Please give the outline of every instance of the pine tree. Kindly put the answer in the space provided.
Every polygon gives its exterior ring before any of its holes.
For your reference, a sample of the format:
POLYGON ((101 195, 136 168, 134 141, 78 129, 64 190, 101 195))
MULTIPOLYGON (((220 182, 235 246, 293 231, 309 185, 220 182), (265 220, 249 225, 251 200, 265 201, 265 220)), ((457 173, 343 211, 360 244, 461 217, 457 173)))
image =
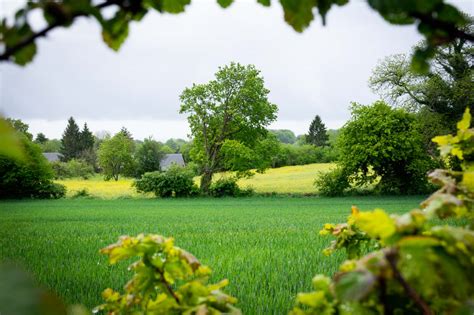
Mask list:
POLYGON ((119 133, 123 134, 125 136, 129 139, 133 141, 133 137, 129 130, 128 129, 124 127, 122 127, 119 133))
POLYGON ((75 121, 73 117, 69 117, 68 124, 63 134, 61 141, 61 148, 60 153, 64 156, 61 158, 65 161, 69 161, 71 159, 76 158, 80 155, 82 145, 81 144, 81 134, 78 126, 75 121))
POLYGON ((94 145, 94 137, 92 133, 89 129, 87 125, 87 123, 85 123, 82 131, 80 135, 81 139, 81 151, 89 150, 93 149, 94 145))
POLYGON ((319 115, 316 115, 310 125, 309 130, 307 137, 307 143, 312 144, 316 146, 326 146, 329 139, 326 128, 319 115))

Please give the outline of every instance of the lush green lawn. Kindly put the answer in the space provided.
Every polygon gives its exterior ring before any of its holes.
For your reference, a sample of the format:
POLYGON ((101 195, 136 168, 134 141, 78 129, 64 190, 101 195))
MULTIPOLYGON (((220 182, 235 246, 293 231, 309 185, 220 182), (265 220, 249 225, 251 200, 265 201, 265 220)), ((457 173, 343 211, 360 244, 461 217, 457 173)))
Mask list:
POLYGON ((350 205, 355 204, 364 209, 382 207, 392 212, 403 212, 417 206, 422 197, 387 198, 383 197, 334 198, 322 198, 255 197, 246 199, 192 199, 170 200, 139 199, 135 200, 97 200, 13 201, 0 203, 0 260, 13 260, 19 262, 34 274, 39 282, 55 291, 69 303, 83 303, 91 308, 101 302, 100 292, 107 287, 118 289, 123 286, 130 275, 126 270, 126 263, 111 267, 97 251, 124 234, 157 233, 175 237, 177 245, 190 251, 214 270, 214 280, 228 278, 231 283, 227 291, 239 298, 239 305, 246 314, 285 314, 291 308, 296 292, 310 289, 311 278, 318 273, 332 274, 345 256, 324 257, 321 252, 331 239, 319 237, 318 232, 323 223, 343 221, 350 211, 350 205))

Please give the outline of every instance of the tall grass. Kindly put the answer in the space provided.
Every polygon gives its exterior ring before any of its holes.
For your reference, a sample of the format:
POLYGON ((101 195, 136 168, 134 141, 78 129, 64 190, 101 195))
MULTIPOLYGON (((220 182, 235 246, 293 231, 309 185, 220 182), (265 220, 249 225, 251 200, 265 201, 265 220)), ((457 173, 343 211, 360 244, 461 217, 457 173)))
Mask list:
POLYGON ((239 305, 245 314, 286 314, 291 307, 297 292, 310 290, 312 277, 318 273, 333 274, 338 265, 345 257, 341 253, 327 259, 320 253, 330 240, 319 236, 317 232, 325 222, 342 222, 350 211, 350 205, 355 204, 364 209, 382 207, 394 212, 404 212, 416 206, 421 198, 413 197, 387 198, 378 197, 350 198, 313 198, 256 197, 237 199, 186 199, 174 200, 152 199, 126 200, 73 199, 49 201, 13 201, 0 203, 0 260, 12 260, 18 262, 33 274, 40 283, 51 289, 69 303, 85 303, 89 308, 101 303, 100 292, 108 286, 119 290, 130 276, 125 263, 110 267, 105 258, 98 254, 99 249, 117 240, 118 236, 125 234, 156 233, 175 237, 177 245, 190 251, 214 270, 213 280, 228 278, 231 284, 226 291, 239 298, 239 305))

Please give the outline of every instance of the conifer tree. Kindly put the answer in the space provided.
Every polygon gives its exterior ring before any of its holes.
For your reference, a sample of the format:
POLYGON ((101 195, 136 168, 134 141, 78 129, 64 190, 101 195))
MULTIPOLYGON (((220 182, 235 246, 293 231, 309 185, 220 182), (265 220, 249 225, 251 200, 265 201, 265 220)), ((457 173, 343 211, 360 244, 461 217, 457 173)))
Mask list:
POLYGON ((119 133, 123 134, 125 136, 129 139, 133 141, 133 137, 131 133, 127 128, 123 127, 122 127, 119 133))
POLYGON ((89 129, 87 125, 87 123, 85 123, 82 131, 81 132, 81 151, 89 150, 93 149, 94 143, 94 137, 92 133, 89 129))
POLYGON ((329 139, 326 128, 319 115, 316 115, 310 125, 309 130, 307 137, 307 143, 312 144, 316 146, 326 146, 329 139))
POLYGON ((81 134, 78 126, 75 121, 73 117, 69 117, 68 124, 63 134, 61 141, 61 148, 60 153, 64 156, 61 158, 65 161, 69 161, 70 159, 77 158, 81 151, 82 147, 81 134))

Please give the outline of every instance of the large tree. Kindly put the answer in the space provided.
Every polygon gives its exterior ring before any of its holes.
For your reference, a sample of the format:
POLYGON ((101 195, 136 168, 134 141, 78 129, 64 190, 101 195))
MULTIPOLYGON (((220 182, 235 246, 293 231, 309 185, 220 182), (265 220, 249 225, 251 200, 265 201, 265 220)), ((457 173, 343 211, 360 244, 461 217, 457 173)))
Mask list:
MULTIPOLYGON (((433 113, 439 114, 442 120, 448 124, 451 130, 455 130, 456 123, 461 117, 466 106, 474 106, 474 44, 464 39, 457 39, 450 43, 439 47, 434 52, 434 57, 431 63, 431 72, 424 74, 418 74, 411 69, 409 57, 402 54, 390 56, 381 61, 374 70, 369 82, 370 87, 388 102, 394 105, 406 107, 415 110, 426 109, 433 113)), ((473 32, 474 26, 472 21, 465 31, 473 32)))
POLYGON ((133 141, 122 132, 119 132, 111 138, 104 140, 101 144, 98 152, 99 164, 104 174, 104 178, 107 180, 113 179, 117 181, 120 175, 128 174, 132 173, 130 169, 133 165, 133 161, 134 145, 133 141))
MULTIPOLYGON (((65 0, 61 1, 41 0, 32 0, 16 12, 14 19, 4 21, 0 26, 0 44, 5 47, 0 55, 0 61, 10 61, 20 65, 24 65, 30 62, 36 54, 37 50, 36 40, 58 27, 68 27, 79 17, 95 18, 101 26, 103 40, 111 49, 118 50, 129 34, 129 24, 133 21, 139 21, 151 10, 155 10, 161 13, 180 13, 185 11, 186 6, 190 4, 192 0, 169 0, 163 1, 151 0, 117 0, 89 1, 65 0), (46 26, 38 30, 30 25, 30 14, 39 12, 38 16, 44 16, 46 26), (111 16, 111 10, 116 13, 111 16)), ((461 38, 473 41, 474 35, 463 30, 462 26, 466 24, 467 20, 456 7, 443 0, 391 1, 383 1, 367 0, 368 5, 377 12, 389 23, 399 25, 416 24, 420 33, 426 40, 425 46, 417 48, 413 56, 413 65, 420 70, 426 70, 428 66, 427 61, 432 55, 434 49, 439 45, 451 41, 456 38, 461 38)), ((308 27, 315 17, 317 11, 325 24, 327 14, 334 5, 342 6, 347 4, 349 0, 326 0, 322 1, 308 0, 280 0, 284 13, 284 18, 296 31, 301 32, 308 27)), ((234 0, 216 0, 220 5, 225 8, 231 5, 234 0)), ((267 6, 271 4, 271 0, 256 0, 261 4, 267 6)))
POLYGON ((307 143, 312 144, 316 146, 326 146, 328 142, 329 138, 326 127, 322 121, 319 115, 316 115, 314 119, 312 121, 310 125, 306 140, 307 143))
POLYGON ((78 158, 80 154, 82 147, 81 135, 80 130, 78 126, 73 117, 69 117, 68 124, 63 134, 61 141, 61 148, 60 153, 64 156, 61 158, 65 161, 68 161, 74 158, 78 158))
POLYGON ((254 147, 257 142, 267 134, 266 126, 276 119, 277 106, 269 102, 267 97, 270 90, 265 88, 263 79, 259 71, 252 65, 243 66, 237 63, 231 63, 230 65, 219 68, 214 79, 206 84, 195 84, 190 88, 186 88, 181 95, 181 106, 180 113, 188 114, 188 120, 194 140, 194 159, 202 164, 203 173, 201 179, 201 190, 207 194, 214 173, 222 167, 224 162, 221 150, 225 140, 234 140, 250 148, 254 147))
POLYGON ((29 125, 25 123, 20 119, 16 119, 8 118, 5 120, 18 132, 19 132, 24 135, 30 140, 34 139, 33 138, 33 136, 29 131, 29 125))

